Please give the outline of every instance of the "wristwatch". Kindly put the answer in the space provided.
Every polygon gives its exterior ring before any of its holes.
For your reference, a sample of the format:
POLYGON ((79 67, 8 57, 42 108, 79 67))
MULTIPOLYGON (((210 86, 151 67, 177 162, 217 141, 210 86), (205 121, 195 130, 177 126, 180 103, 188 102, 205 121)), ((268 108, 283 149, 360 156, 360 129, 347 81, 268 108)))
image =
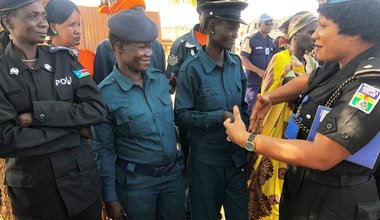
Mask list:
POLYGON ((245 149, 252 152, 255 150, 255 145, 254 140, 256 136, 255 134, 250 134, 250 135, 247 140, 245 144, 245 149))

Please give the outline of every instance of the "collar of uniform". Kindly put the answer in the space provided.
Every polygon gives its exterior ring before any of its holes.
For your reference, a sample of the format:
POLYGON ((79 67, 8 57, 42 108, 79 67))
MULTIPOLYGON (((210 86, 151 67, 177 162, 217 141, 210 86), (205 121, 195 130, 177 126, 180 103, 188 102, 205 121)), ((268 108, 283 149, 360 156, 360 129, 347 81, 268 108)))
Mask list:
POLYGON ((55 71, 51 68, 50 70, 45 66, 49 66, 51 67, 55 66, 51 63, 51 61, 48 56, 46 52, 43 50, 41 46, 39 46, 38 49, 38 58, 34 70, 41 68, 45 70, 46 71, 51 72, 55 71))
MULTIPOLYGON (((262 34, 261 34, 259 30, 254 36, 255 38, 255 36, 260 39, 264 39, 264 40, 268 38, 264 38, 262 34)), ((268 34, 267 36, 269 36, 268 34)))
MULTIPOLYGON (((132 80, 128 77, 122 73, 120 71, 117 67, 115 64, 112 74, 115 80, 119 85, 122 90, 127 91, 131 89, 134 84, 132 80)), ((154 72, 149 71, 150 69, 146 70, 148 71, 143 72, 143 77, 145 84, 149 84, 151 80, 156 79, 157 77, 154 72)))
POLYGON ((187 35, 187 40, 185 46, 187 48, 191 48, 195 47, 199 50, 202 47, 197 40, 195 36, 195 30, 198 29, 199 25, 200 24, 196 24, 187 35))
POLYGON ((20 72, 24 72, 26 70, 30 68, 24 63, 23 63, 21 58, 17 51, 15 50, 13 42, 11 41, 7 46, 4 53, 7 57, 10 57, 13 62, 13 64, 8 64, 11 65, 15 65, 9 67, 11 68, 15 67, 19 69, 20 72))
MULTIPOLYGON (((205 46, 198 52, 197 56, 198 56, 200 61, 206 72, 206 73, 210 73, 215 68, 217 64, 209 57, 205 51, 205 46)), ((231 56, 229 52, 225 50, 224 53, 225 63, 228 65, 232 63, 235 63, 236 65, 236 62, 231 56)))

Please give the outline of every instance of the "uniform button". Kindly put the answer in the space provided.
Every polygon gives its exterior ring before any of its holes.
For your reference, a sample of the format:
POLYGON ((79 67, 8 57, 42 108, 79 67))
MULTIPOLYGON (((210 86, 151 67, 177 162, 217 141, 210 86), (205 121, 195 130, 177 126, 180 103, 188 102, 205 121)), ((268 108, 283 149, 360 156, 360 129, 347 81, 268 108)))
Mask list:
POLYGON ((309 114, 307 114, 306 117, 307 119, 311 119, 311 115, 309 114))
POLYGON ((231 94, 228 90, 227 94, 230 95, 231 94))
POLYGON ((164 133, 161 133, 161 136, 164 137, 164 133))
POLYGON ((45 117, 45 113, 44 115, 43 113, 39 115, 39 117, 42 121, 45 117))
POLYGON ((158 117, 159 115, 160 114, 156 113, 155 112, 154 117, 158 117))
POLYGON ((332 123, 328 123, 326 126, 327 129, 331 129, 333 127, 332 123))
POLYGON ((343 133, 342 136, 342 138, 347 139, 349 138, 349 134, 347 133, 343 133))

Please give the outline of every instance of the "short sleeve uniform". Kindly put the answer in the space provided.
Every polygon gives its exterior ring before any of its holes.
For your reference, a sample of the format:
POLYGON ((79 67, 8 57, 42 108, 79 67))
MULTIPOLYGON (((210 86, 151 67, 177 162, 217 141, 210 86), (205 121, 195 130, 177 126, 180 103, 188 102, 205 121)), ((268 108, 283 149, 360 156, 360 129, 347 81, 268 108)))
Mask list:
MULTIPOLYGON (((380 92, 380 73, 378 69, 380 53, 379 47, 375 46, 362 53, 340 70, 338 63, 327 63, 311 77, 310 86, 304 95, 309 97, 308 101, 302 106, 301 111, 302 124, 310 129, 319 105, 326 106, 328 100, 332 101, 331 110, 324 118, 316 131, 340 144, 353 154, 358 152, 378 135, 380 130, 380 107, 378 103, 380 92), (340 87, 340 91, 336 98, 332 98, 334 92, 340 87)), ((320 219, 354 219, 358 216, 363 215, 371 216, 367 219, 379 219, 380 204, 374 179, 371 175, 377 170, 378 161, 373 169, 344 160, 328 170, 321 171, 295 166, 290 166, 285 179, 284 191, 280 209, 280 218, 304 218, 308 216, 316 216, 320 219), (329 210, 335 210, 333 215, 329 210)), ((307 139, 309 133, 301 128, 297 138, 307 139)))

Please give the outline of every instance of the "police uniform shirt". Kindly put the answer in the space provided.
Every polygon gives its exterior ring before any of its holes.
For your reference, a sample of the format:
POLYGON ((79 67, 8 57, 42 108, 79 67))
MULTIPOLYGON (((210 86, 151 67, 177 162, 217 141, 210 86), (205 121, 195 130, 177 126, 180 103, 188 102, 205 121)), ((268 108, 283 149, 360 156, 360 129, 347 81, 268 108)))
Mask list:
POLYGON ((131 163, 158 167, 175 161, 177 156, 176 141, 176 134, 174 124, 174 117, 167 79, 163 73, 150 67, 143 75, 144 79, 144 88, 134 84, 129 78, 121 73, 115 65, 113 72, 98 85, 105 98, 108 109, 108 115, 105 123, 93 127, 93 139, 92 146, 97 156, 97 160, 103 180, 103 201, 114 201, 118 199, 115 186, 115 155, 131 163))
MULTIPOLYGON (((97 85, 111 73, 116 62, 116 59, 114 55, 112 50, 111 45, 108 39, 101 41, 96 50, 94 65, 94 80, 97 85)), ((158 69, 164 72, 166 68, 165 57, 165 53, 163 48, 160 42, 155 39, 152 43, 152 49, 153 53, 151 58, 150 67, 158 69)))
POLYGON ((170 77, 170 73, 174 73, 177 77, 179 72, 180 68, 187 58, 195 56, 202 46, 200 45, 195 36, 195 30, 197 30, 199 26, 199 24, 198 24, 193 27, 191 31, 180 37, 175 40, 170 50, 170 54, 168 58, 168 63, 166 72, 168 77, 170 77))
MULTIPOLYGON (((273 53, 273 39, 269 35, 265 38, 258 32, 251 37, 247 37, 242 44, 241 52, 240 55, 248 58, 251 63, 257 67, 265 71, 272 57, 273 53)), ((248 86, 253 85, 257 86, 261 86, 262 78, 256 73, 247 70, 246 73, 248 82, 248 86)))
POLYGON ((106 107, 102 96, 90 76, 80 71, 84 69, 67 50, 52 52, 50 47, 39 46, 37 50, 39 56, 33 69, 22 62, 12 43, 9 43, 5 51, 5 55, 0 58, 0 130, 1 156, 7 158, 7 165, 5 183, 9 188, 13 211, 16 215, 37 216, 54 216, 61 218, 62 211, 61 207, 63 202, 64 214, 71 216, 76 215, 100 198, 100 180, 94 160, 94 156, 90 148, 80 136, 79 127, 86 126, 102 122, 106 113, 106 107), (32 124, 25 128, 21 128, 16 121, 18 114, 29 112, 33 114, 32 124), (75 71, 79 71, 76 76, 75 71))
POLYGON ((178 78, 178 85, 176 95, 175 108, 176 124, 181 127, 185 127, 189 129, 188 136, 188 142, 191 149, 190 158, 200 161, 207 164, 221 166, 228 166, 235 165, 239 168, 243 163, 244 150, 235 145, 231 142, 226 141, 226 137, 225 130, 223 126, 223 115, 225 111, 232 112, 233 105, 238 105, 246 120, 246 115, 247 105, 244 100, 246 85, 246 78, 239 57, 230 53, 225 51, 225 62, 223 68, 217 65, 206 53, 203 47, 196 56, 185 61, 180 70, 178 78))
MULTIPOLYGON (((322 134, 339 143, 353 154, 357 152, 372 140, 376 136, 379 131, 380 111, 380 104, 374 105, 370 113, 360 110, 360 107, 355 107, 351 105, 355 97, 359 95, 365 97, 366 94, 358 93, 358 89, 363 85, 368 85, 367 88, 374 87, 373 93, 380 93, 380 75, 378 68, 372 75, 369 68, 368 73, 357 74, 354 80, 347 85, 342 91, 336 102, 332 106, 332 110, 325 117, 319 126, 317 131, 322 134)), ((346 80, 351 77, 356 70, 365 67, 373 59, 380 57, 380 46, 375 46, 358 56, 339 71, 339 63, 328 63, 311 78, 311 86, 306 94, 311 98, 301 110, 303 122, 306 126, 310 128, 318 105, 325 105, 327 101, 335 90, 346 80)), ((374 171, 367 168, 344 160, 326 172, 332 174, 342 174, 369 175, 374 171)), ((300 138, 307 139, 307 134, 301 130, 300 138)), ((369 97, 366 97, 368 101, 374 103, 369 97)))

